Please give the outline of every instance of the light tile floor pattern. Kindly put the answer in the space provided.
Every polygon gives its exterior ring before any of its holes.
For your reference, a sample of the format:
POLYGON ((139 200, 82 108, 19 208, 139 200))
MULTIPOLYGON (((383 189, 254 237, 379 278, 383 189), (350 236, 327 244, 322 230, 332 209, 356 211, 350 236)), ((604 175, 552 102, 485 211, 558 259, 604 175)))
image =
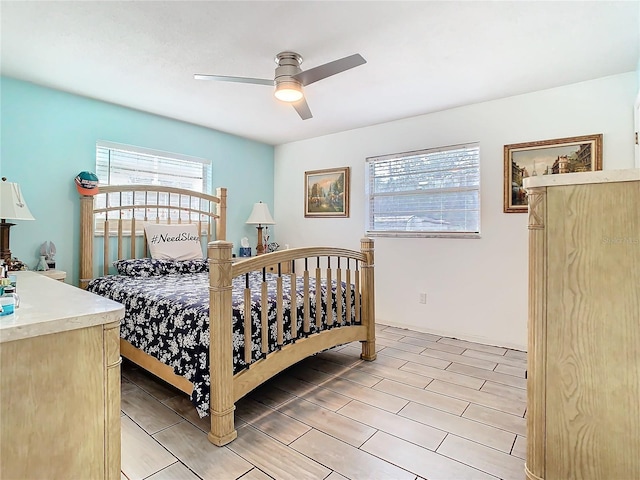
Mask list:
POLYGON ((339 347, 305 360, 274 378, 239 402, 236 411, 237 440, 224 447, 216 447, 207 441, 209 418, 199 419, 187 396, 128 363, 124 362, 122 372, 122 479, 179 480, 238 479, 249 480, 272 479, 406 479, 410 480, 523 479, 526 447, 526 353, 380 325, 377 329, 378 360, 364 363, 359 358, 359 343, 339 347))

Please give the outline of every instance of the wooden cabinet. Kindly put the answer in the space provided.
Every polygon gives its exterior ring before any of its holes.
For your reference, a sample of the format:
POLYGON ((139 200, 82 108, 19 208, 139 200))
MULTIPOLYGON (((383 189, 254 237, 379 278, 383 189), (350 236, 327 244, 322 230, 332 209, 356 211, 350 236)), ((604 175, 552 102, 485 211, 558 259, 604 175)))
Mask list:
POLYGON ((533 177, 524 181, 529 197, 529 300, 527 448, 526 476, 529 480, 608 479, 639 479, 640 474, 640 169, 533 177))
POLYGON ((278 274, 279 270, 278 269, 279 264, 280 266, 280 273, 284 275, 285 274, 290 274, 291 272, 291 266, 290 262, 283 262, 283 263, 271 265, 267 267, 267 272, 275 274, 278 274))
MULTIPOLYGON (((291 274, 291 262, 284 262, 280 264, 280 273, 284 275, 285 274, 291 274)), ((278 274, 278 264, 274 264, 266 267, 266 271, 269 273, 278 274)), ((234 263, 252 258, 257 258, 255 257, 233 257, 232 262, 234 263)))
POLYGON ((21 297, 21 305, 14 315, 3 317, 0 326, 0 420, 1 424, 0 453, 0 479, 82 478, 115 480, 120 478, 120 375, 119 320, 125 312, 121 305, 76 288, 31 272, 20 272, 17 277, 17 289, 21 297))

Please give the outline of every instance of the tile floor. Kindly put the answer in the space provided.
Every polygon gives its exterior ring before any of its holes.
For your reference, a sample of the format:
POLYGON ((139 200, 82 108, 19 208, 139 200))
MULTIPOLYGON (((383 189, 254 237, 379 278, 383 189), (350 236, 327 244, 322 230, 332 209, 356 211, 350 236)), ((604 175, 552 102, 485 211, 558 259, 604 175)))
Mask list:
POLYGON ((208 418, 200 419, 185 395, 125 361, 122 371, 122 479, 178 480, 205 479, 328 479, 430 479, 523 479, 526 447, 526 384, 525 379, 526 353, 384 326, 377 326, 378 359, 374 362, 359 361, 359 343, 346 345, 307 359, 271 380, 238 403, 236 413, 238 438, 223 448, 216 447, 207 441, 208 418))

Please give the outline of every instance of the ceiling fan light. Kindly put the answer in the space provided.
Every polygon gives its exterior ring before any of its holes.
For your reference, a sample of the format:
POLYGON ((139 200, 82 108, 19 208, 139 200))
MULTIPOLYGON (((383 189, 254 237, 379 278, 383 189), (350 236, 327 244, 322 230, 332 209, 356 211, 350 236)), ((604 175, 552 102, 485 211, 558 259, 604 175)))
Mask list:
POLYGON ((302 99, 303 97, 302 87, 298 83, 294 82, 286 82, 280 82, 275 88, 274 96, 279 100, 290 103, 296 102, 302 99))

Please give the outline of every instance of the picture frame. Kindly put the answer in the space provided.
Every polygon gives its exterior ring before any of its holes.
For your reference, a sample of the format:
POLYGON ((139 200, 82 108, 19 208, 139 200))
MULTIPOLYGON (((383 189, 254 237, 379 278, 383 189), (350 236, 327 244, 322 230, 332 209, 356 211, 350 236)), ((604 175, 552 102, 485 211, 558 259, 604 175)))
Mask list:
POLYGON ((338 217, 349 218, 350 182, 350 167, 337 168, 320 170, 306 171, 304 179, 305 185, 304 212, 304 216, 310 218, 333 218, 338 217))
POLYGON ((526 213, 528 209, 526 194, 523 188, 522 179, 530 176, 602 170, 602 134, 587 135, 523 143, 504 145, 504 213, 526 213))

